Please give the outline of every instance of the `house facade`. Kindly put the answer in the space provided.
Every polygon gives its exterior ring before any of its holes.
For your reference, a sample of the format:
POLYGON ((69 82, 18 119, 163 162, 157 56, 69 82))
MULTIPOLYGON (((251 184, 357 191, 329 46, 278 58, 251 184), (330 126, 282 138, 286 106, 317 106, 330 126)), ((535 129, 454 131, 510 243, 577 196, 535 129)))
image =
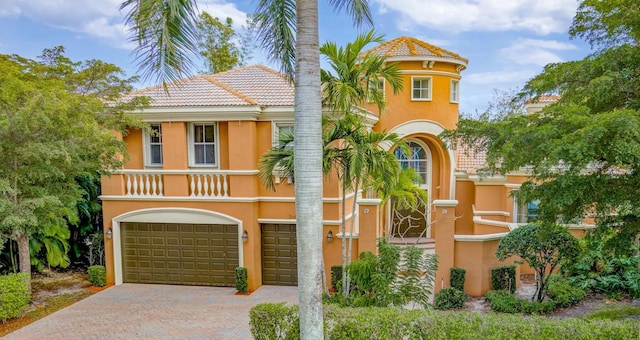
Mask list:
MULTIPOLYGON (((233 286, 235 267, 242 266, 248 268, 249 288, 256 289, 262 285, 297 285, 296 217, 293 184, 290 178, 275 178, 276 191, 268 190, 258 177, 258 161, 273 145, 281 131, 293 128, 294 87, 279 73, 263 66, 249 66, 217 74, 195 76, 169 88, 169 96, 162 87, 146 88, 131 95, 149 96, 151 106, 138 113, 150 126, 149 131, 131 129, 124 137, 129 157, 124 168, 102 178, 102 189, 107 277, 109 283, 146 283, 233 286)), ((375 251, 377 238, 385 236, 399 244, 415 244, 440 256, 435 290, 448 286, 449 268, 456 266, 467 269, 465 291, 470 295, 480 295, 490 289, 490 269, 503 264, 494 257, 499 239, 535 213, 535 202, 520 207, 510 195, 527 177, 526 173, 487 178, 478 176, 474 170, 484 165, 484 158, 459 148, 445 148, 438 136, 443 130, 455 128, 459 114, 460 78, 469 61, 457 54, 409 37, 399 37, 366 52, 385 56, 388 62, 398 62, 404 78, 404 90, 395 96, 390 89, 384 89, 387 105, 384 112, 378 112, 374 105, 364 105, 368 120, 376 131, 395 132, 408 143, 412 154, 406 155, 387 145, 403 167, 413 168, 422 178, 422 189, 428 192, 429 201, 411 211, 395 211, 368 192, 347 192, 346 197, 347 223, 355 222, 353 258, 361 251, 375 251)), ((329 276, 331 265, 341 264, 341 233, 342 191, 337 176, 327 175, 324 180, 323 201, 323 243, 325 271, 329 276)), ((585 226, 574 226, 575 233, 580 234, 585 226)))

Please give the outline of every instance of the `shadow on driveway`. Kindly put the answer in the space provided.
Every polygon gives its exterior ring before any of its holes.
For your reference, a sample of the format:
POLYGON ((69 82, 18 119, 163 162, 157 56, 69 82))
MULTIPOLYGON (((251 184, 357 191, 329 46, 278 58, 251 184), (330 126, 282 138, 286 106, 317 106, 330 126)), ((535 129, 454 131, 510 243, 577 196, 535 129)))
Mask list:
POLYGON ((6 339, 182 339, 251 339, 249 328, 249 310, 258 303, 269 302, 286 302, 290 304, 298 304, 298 287, 263 286, 249 296, 234 295, 236 289, 230 288, 137 284, 123 284, 102 291, 7 335, 6 339))

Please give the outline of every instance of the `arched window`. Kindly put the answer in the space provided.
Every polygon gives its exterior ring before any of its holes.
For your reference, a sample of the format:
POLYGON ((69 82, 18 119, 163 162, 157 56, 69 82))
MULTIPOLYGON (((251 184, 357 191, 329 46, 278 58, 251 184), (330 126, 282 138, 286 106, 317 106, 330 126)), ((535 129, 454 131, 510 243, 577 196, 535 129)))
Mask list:
POLYGON ((421 177, 422 181, 421 186, 428 186, 429 182, 428 180, 430 152, 423 146, 415 141, 411 141, 407 143, 410 151, 410 155, 405 154, 402 149, 398 148, 394 149, 394 154, 403 169, 410 168, 412 169, 421 177))

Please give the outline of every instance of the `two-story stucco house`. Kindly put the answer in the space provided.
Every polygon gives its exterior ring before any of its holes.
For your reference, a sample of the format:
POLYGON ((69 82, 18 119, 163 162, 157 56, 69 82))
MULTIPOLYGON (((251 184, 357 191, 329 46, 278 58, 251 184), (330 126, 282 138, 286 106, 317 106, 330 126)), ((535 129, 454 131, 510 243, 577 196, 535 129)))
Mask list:
MULTIPOLYGON (((269 150, 282 129, 292 129, 293 123, 294 89, 281 74, 264 66, 249 66, 219 74, 193 76, 178 86, 170 86, 168 96, 160 86, 141 90, 133 94, 149 96, 152 106, 139 113, 151 127, 151 133, 133 129, 124 138, 130 158, 123 169, 102 179, 102 193, 108 282, 118 284, 125 282, 225 286, 234 286, 234 269, 241 265, 248 269, 250 290, 265 285, 297 285, 296 221, 293 185, 287 178, 276 178, 276 192, 267 190, 257 177, 259 158, 269 150)), ((477 296, 490 289, 490 269, 500 264, 494 254, 499 240, 518 223, 523 222, 536 207, 517 206, 509 193, 526 179, 526 173, 486 178, 478 177, 473 170, 483 165, 483 157, 445 148, 437 135, 445 129, 454 129, 458 120, 461 72, 466 69, 468 60, 457 54, 412 38, 400 37, 367 51, 385 56, 388 62, 398 62, 404 78, 404 90, 395 96, 390 90, 384 91, 388 107, 380 114, 373 105, 364 107, 374 130, 396 132, 410 145, 411 155, 405 155, 390 148, 404 167, 413 167, 422 178, 422 188, 428 192, 429 201, 421 210, 395 212, 364 193, 347 193, 348 219, 355 219, 357 227, 353 255, 365 250, 375 251, 377 238, 384 236, 407 243, 415 243, 439 255, 439 268, 436 280, 436 290, 448 285, 449 268, 455 266, 467 269, 466 293, 477 296), (408 214, 414 217, 409 226, 402 217, 408 214), (350 212, 354 199, 358 209, 350 212)), ((329 266, 341 263, 340 234, 342 192, 339 181, 329 175, 324 181, 323 243, 326 272, 330 273, 329 266)))

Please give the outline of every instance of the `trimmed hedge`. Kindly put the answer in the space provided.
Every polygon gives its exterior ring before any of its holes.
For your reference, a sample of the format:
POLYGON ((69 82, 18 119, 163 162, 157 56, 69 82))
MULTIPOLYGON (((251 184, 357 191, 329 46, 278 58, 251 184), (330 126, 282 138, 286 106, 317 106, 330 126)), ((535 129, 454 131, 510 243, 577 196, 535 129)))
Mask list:
POLYGON ((463 292, 464 292, 464 286, 465 280, 466 270, 462 268, 452 267, 450 270, 450 287, 455 288, 463 292))
POLYGON ((451 287, 449 288, 444 288, 434 295, 434 308, 439 310, 452 309, 462 308, 466 299, 466 295, 460 290, 456 288, 451 287))
POLYGON ((484 298, 489 302, 493 311, 504 313, 514 313, 537 314, 546 314, 552 312, 555 308, 555 303, 552 301, 547 301, 541 302, 518 298, 515 295, 503 290, 497 291, 488 291, 484 298))
POLYGON ((243 293, 247 293, 248 289, 248 272, 246 267, 236 267, 235 270, 235 287, 238 292, 243 293))
POLYGON ((514 293, 516 289, 516 265, 508 265, 506 266, 498 267, 491 269, 491 279, 492 285, 494 290, 506 290, 514 293))
POLYGON ((106 270, 104 266, 98 265, 93 265, 95 266, 90 266, 87 271, 88 275, 89 282, 94 286, 98 287, 102 287, 106 285, 106 270))
POLYGON ((334 292, 338 292, 338 284, 342 279, 342 265, 332 265, 331 268, 331 287, 333 288, 334 292))
MULTIPOLYGON (((341 308, 334 305, 324 306, 325 339, 365 339, 369 340, 388 339, 561 339, 637 339, 640 331, 636 321, 601 321, 570 318, 565 319, 503 314, 486 314, 470 312, 451 312, 372 307, 368 308, 341 308)), ((254 339, 299 339, 299 324, 297 306, 288 306, 282 304, 259 304, 250 311, 251 331, 254 339)))
POLYGON ((0 320, 3 323, 10 319, 17 317, 28 307, 31 300, 31 292, 29 286, 29 282, 30 278, 28 274, 23 273, 0 276, 0 320))

